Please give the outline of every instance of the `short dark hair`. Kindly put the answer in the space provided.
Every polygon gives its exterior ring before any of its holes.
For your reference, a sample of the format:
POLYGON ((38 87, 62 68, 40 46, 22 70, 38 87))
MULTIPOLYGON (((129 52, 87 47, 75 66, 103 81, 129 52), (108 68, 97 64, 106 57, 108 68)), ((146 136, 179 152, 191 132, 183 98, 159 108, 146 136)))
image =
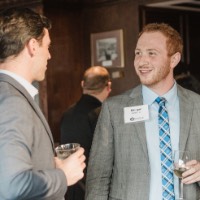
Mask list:
POLYGON ((86 90, 97 93, 99 93, 107 86, 109 81, 110 81, 110 77, 109 73, 106 68, 99 66, 95 66, 88 68, 85 72, 83 78, 83 89, 86 90))
POLYGON ((12 56, 17 56, 24 48, 27 42, 32 38, 34 38, 40 42, 41 42, 44 35, 44 28, 48 29, 48 31, 51 27, 51 22, 46 17, 39 14, 28 8, 10 8, 6 10, 5 10, 0 13, 0 62, 3 63, 6 59, 7 57, 12 56))
POLYGON ((179 52, 181 54, 182 54, 183 48, 183 42, 181 37, 179 33, 173 28, 169 25, 165 23, 152 23, 145 25, 143 29, 139 34, 139 38, 143 33, 148 32, 159 32, 163 34, 167 39, 167 44, 168 55, 171 56, 176 53, 179 52))

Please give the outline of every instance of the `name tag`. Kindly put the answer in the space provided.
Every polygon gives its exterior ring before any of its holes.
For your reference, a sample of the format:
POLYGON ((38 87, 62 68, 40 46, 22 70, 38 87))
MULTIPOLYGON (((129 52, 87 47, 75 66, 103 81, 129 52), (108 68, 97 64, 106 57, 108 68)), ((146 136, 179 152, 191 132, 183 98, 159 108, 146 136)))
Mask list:
POLYGON ((135 122, 144 121, 149 119, 149 114, 148 105, 140 105, 142 106, 126 107, 124 109, 124 122, 127 123, 135 122))

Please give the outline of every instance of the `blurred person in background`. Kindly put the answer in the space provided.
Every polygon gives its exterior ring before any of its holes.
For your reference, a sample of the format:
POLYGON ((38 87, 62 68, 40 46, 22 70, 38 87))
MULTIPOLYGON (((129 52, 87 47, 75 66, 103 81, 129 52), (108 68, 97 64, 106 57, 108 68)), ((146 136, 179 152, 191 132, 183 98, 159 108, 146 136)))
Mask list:
POLYGON ((200 94, 200 81, 191 73, 189 69, 190 69, 190 67, 182 62, 180 62, 176 67, 174 70, 174 77, 177 83, 183 87, 187 89, 191 90, 199 94, 200 94))
MULTIPOLYGON (((98 117, 101 107, 102 103, 109 95, 111 91, 111 84, 109 72, 108 73, 107 69, 101 66, 94 66, 89 68, 84 72, 83 79, 81 82, 81 86, 83 90, 83 93, 80 99, 66 111, 64 113, 61 120, 61 124, 60 128, 61 134, 61 140, 60 140, 62 144, 73 142, 79 143, 85 149, 86 161, 86 165, 88 160, 88 159, 92 141, 95 128, 98 117)), ((76 184, 70 187, 69 188, 66 195, 66 199, 71 200, 83 200, 85 192, 85 178, 76 184)))

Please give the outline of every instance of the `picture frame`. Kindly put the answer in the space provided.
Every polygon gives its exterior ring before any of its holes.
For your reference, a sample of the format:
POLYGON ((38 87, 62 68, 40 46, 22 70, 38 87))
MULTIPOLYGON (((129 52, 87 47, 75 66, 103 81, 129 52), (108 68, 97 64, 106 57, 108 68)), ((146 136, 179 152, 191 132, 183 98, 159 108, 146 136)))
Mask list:
POLYGON ((109 68, 123 68, 124 66, 124 55, 123 36, 123 29, 118 29, 120 30, 116 30, 98 33, 92 33, 91 36, 91 58, 92 66, 103 66, 109 68))

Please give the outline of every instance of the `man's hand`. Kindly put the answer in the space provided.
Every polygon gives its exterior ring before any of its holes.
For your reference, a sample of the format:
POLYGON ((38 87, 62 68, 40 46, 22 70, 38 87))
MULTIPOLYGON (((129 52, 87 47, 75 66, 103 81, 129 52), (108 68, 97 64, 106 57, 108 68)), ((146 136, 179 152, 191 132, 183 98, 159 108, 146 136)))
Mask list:
POLYGON ((187 171, 182 174, 183 178, 183 183, 186 184, 190 184, 200 181, 200 162, 196 160, 192 160, 188 162, 187 163, 186 165, 189 169, 187 171))
POLYGON ((84 175, 83 171, 86 166, 85 162, 85 157, 83 153, 84 153, 84 149, 80 147, 77 151, 64 160, 58 159, 60 158, 55 157, 56 168, 58 168, 64 171, 65 174, 67 179, 67 185, 69 186, 74 184, 78 181, 84 177, 84 175))

